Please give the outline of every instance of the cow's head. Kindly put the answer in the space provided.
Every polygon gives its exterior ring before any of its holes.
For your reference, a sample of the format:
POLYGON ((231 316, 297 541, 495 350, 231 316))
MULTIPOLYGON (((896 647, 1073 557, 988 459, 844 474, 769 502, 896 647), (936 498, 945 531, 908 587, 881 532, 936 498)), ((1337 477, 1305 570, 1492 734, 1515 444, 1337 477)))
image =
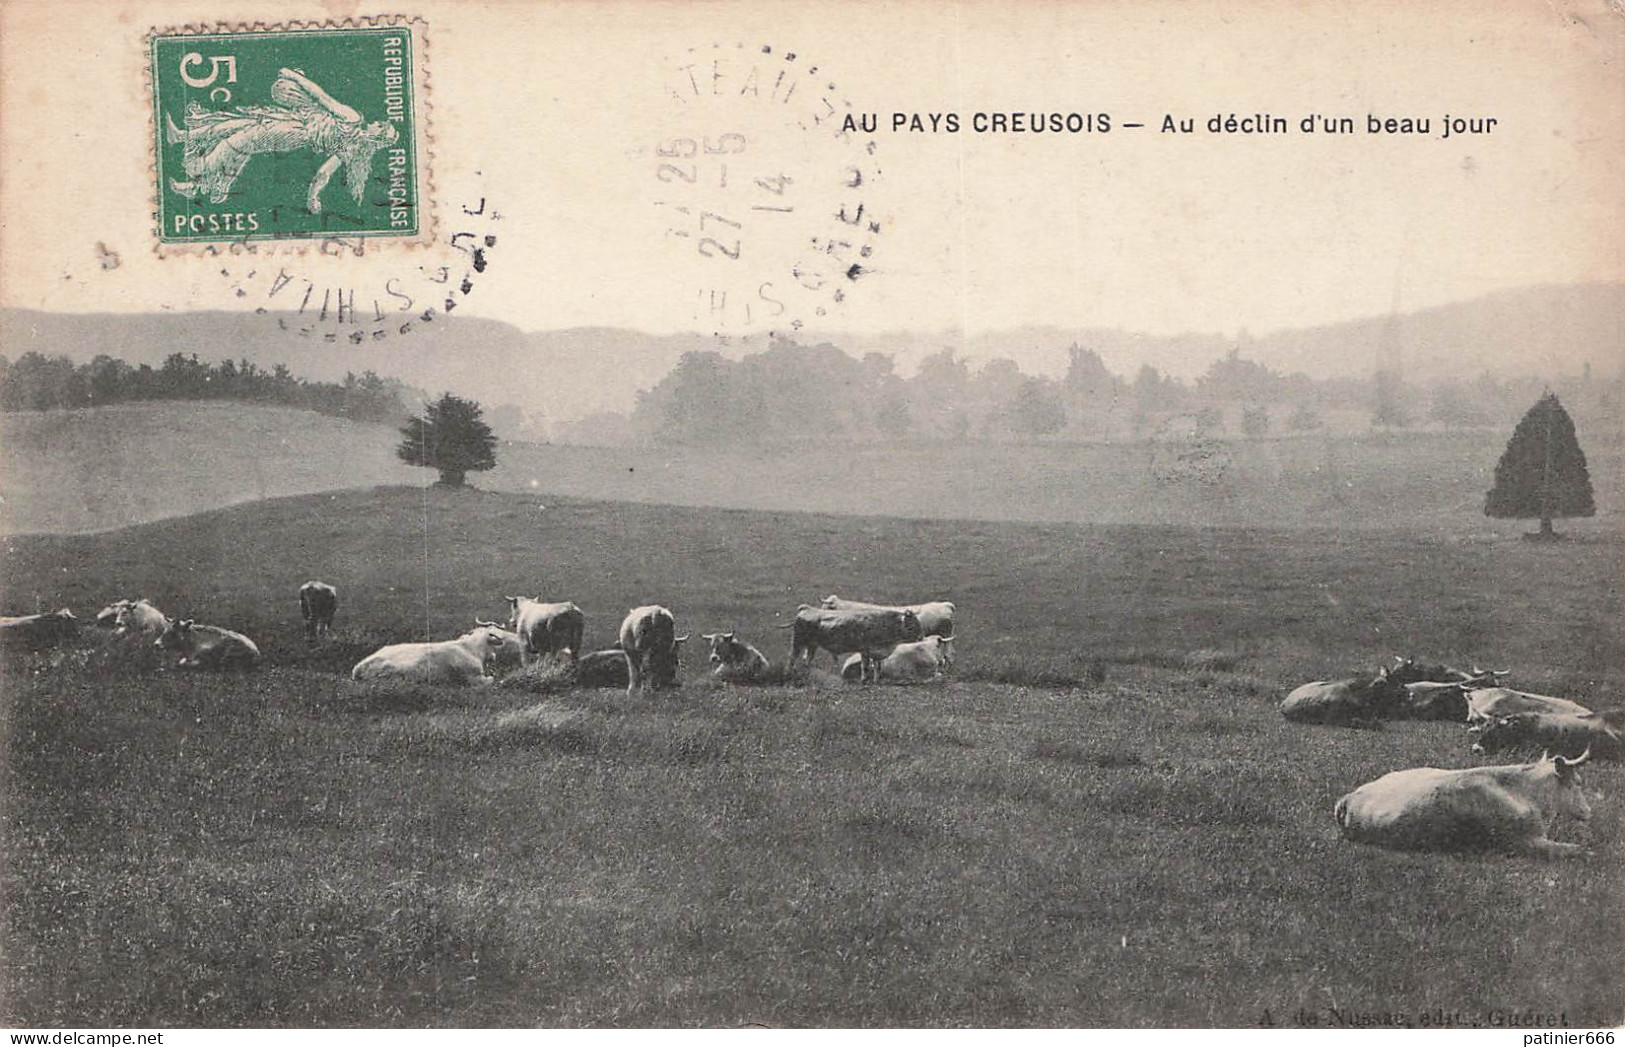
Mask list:
POLYGON ((682 646, 691 636, 685 635, 674 638, 669 648, 663 650, 657 649, 650 652, 650 663, 649 670, 656 684, 662 686, 676 686, 678 670, 680 666, 682 646))
POLYGON ((125 599, 116 601, 99 611, 94 620, 96 626, 106 628, 112 628, 122 624, 121 619, 126 610, 132 606, 132 601, 125 599))
POLYGON ((953 647, 954 637, 933 636, 935 642, 944 666, 952 667, 954 662, 953 647))
POLYGON ((736 641, 737 632, 702 634, 701 638, 710 644, 709 662, 714 666, 733 663, 744 656, 744 647, 736 641))
POLYGON ((1535 730, 1541 715, 1536 712, 1519 712, 1496 717, 1491 723, 1479 725, 1472 730, 1476 736, 1471 750, 1477 754, 1496 752, 1530 744, 1535 736, 1535 730))
POLYGON ((923 632, 917 613, 911 609, 907 609, 896 612, 898 623, 905 640, 910 642, 921 640, 923 632))
MULTIPOLYGON (((1588 747, 1578 758, 1568 759, 1562 756, 1551 757, 1550 761, 1558 783, 1553 813, 1566 815, 1580 821, 1588 821, 1591 815, 1591 808, 1580 780, 1578 769, 1591 757, 1588 747)), ((1547 762, 1544 756, 1542 762, 1547 762)))
POLYGON ((838 595, 832 594, 823 598, 820 602, 820 606, 826 609, 836 609, 840 601, 838 595))
POLYGON ((501 627, 491 623, 477 622, 477 627, 473 632, 481 637, 483 644, 487 647, 492 649, 501 647, 505 642, 501 627))
POLYGON ((185 649, 191 642, 193 628, 196 620, 178 618, 169 622, 159 637, 154 642, 154 646, 161 649, 185 649))

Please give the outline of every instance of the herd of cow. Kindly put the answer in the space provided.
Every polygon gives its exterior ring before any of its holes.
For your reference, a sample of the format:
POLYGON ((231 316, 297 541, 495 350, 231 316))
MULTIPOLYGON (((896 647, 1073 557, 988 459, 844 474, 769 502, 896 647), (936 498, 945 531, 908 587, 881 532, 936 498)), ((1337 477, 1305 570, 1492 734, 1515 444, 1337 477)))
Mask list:
MULTIPOLYGON (((626 615, 613 648, 583 653, 585 614, 576 604, 510 596, 507 623, 476 618, 474 629, 453 640, 389 644, 360 660, 350 672, 354 680, 397 679, 430 684, 491 684, 498 672, 548 658, 567 661, 582 686, 626 686, 628 694, 676 685, 682 647, 690 635, 678 635, 674 614, 658 604, 634 608, 626 615)), ((792 630, 790 665, 810 664, 819 650, 827 650, 839 661, 843 678, 855 682, 938 677, 953 664, 954 605, 944 600, 912 606, 886 606, 828 596, 818 606, 802 605, 785 628, 792 630)), ((251 668, 262 660, 258 645, 241 633, 189 619, 171 619, 145 598, 117 600, 98 613, 94 622, 121 639, 150 639, 154 647, 180 654, 179 667, 203 669, 251 668)), ((67 643, 77 634, 79 620, 68 608, 53 612, 0 619, 0 649, 38 652, 67 643)), ((772 665, 762 653, 730 631, 706 634, 713 674, 726 681, 745 682, 766 678, 772 665)), ((330 633, 339 603, 336 587, 312 580, 298 590, 306 637, 314 643, 330 633)))
MULTIPOLYGON (((1400 658, 1369 677, 1307 683, 1289 693, 1280 710, 1290 722, 1371 727, 1389 719, 1451 720, 1468 725, 1476 754, 1524 748, 1545 750, 1541 759, 1528 763, 1449 770, 1419 767, 1390 773, 1343 796, 1334 807, 1337 823, 1348 838, 1393 847, 1494 847, 1552 856, 1582 854, 1581 847, 1548 839, 1549 824, 1558 814, 1587 821, 1591 811, 1576 770, 1590 759, 1625 757, 1625 708, 1597 713, 1572 700, 1518 691, 1501 685, 1505 671, 1462 670, 1400 658)), ((574 604, 510 596, 507 624, 477 618, 473 630, 452 641, 389 644, 360 660, 350 673, 355 680, 397 679, 436 684, 493 683, 496 672, 549 658, 568 663, 582 687, 626 686, 628 694, 676 685, 684 635, 678 635, 673 612, 655 604, 632 609, 623 620, 615 647, 582 653, 586 615, 574 604)), ((782 628, 791 630, 790 668, 810 664, 820 649, 833 654, 845 680, 860 682, 939 676, 953 664, 954 604, 943 601, 896 607, 831 597, 816 606, 803 604, 782 628)), ((168 617, 145 599, 116 601, 96 615, 96 623, 122 638, 150 639, 155 647, 180 654, 180 667, 215 669, 254 666, 262 656, 251 638, 229 629, 168 617)), ((0 618, 0 650, 37 652, 67 643, 76 635, 79 621, 67 608, 45 614, 0 618)), ((714 676, 744 683, 765 678, 772 667, 762 652, 731 631, 705 634, 714 676)), ((312 580, 299 592, 306 637, 313 642, 329 634, 339 602, 335 587, 312 580)))
POLYGON ((1461 670, 1398 657, 1371 676, 1304 684, 1290 692, 1281 705, 1282 716, 1293 722, 1353 726, 1376 726, 1386 719, 1442 720, 1466 723, 1473 739, 1472 751, 1478 755, 1514 749, 1542 749, 1542 758, 1532 763, 1455 769, 1417 768, 1392 772, 1343 796, 1334 807, 1337 823, 1348 838, 1393 847, 1494 847, 1551 856, 1583 855, 1582 846, 1548 839, 1551 820, 1560 815, 1586 821, 1592 813, 1576 770, 1592 757, 1619 759, 1625 754, 1625 708, 1595 712, 1572 700, 1514 690, 1500 684, 1507 671, 1461 670))

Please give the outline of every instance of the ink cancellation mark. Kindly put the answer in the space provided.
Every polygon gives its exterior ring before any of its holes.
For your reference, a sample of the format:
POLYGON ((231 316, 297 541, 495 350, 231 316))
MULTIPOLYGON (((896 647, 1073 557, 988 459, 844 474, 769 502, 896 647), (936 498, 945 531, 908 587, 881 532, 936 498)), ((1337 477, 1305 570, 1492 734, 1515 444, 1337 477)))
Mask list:
POLYGON ((871 276, 883 222, 867 200, 880 175, 873 140, 843 129, 843 118, 852 108, 827 71, 797 54, 762 46, 715 45, 692 49, 668 64, 666 136, 636 154, 646 171, 677 301, 685 320, 717 333, 799 329, 839 306, 871 276))
POLYGON ((258 244, 240 242, 207 248, 220 264, 219 274, 239 303, 252 304, 256 313, 274 319, 279 329, 295 337, 334 344, 361 345, 409 335, 451 315, 472 295, 493 261, 499 241, 497 229, 504 216, 484 197, 452 207, 441 224, 450 234, 415 257, 421 263, 390 275, 357 280, 340 259, 366 256, 368 238, 325 239, 317 256, 294 260, 263 255, 258 244))
POLYGON ((423 94, 421 22, 378 18, 367 25, 258 27, 228 31, 156 31, 148 38, 153 114, 156 233, 160 245, 193 245, 235 241, 325 241, 337 237, 386 237, 409 241, 429 234, 430 222, 420 206, 428 181, 422 168, 426 104, 423 94))

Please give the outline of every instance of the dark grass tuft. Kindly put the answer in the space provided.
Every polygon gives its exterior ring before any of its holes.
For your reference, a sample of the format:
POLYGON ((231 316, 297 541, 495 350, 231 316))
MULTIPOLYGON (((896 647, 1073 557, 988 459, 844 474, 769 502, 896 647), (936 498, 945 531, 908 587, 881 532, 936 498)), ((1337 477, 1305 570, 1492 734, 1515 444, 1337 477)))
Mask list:
POLYGON ((576 667, 565 659, 545 658, 510 672, 499 679, 497 686, 503 690, 542 695, 553 695, 574 689, 577 685, 576 667))

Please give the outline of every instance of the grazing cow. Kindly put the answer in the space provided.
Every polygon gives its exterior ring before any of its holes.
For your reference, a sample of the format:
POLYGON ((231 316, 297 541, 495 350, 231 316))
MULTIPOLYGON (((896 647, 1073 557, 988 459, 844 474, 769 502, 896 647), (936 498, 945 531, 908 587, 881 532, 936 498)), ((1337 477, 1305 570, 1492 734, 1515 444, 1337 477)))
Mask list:
POLYGON ((1352 726, 1374 726, 1383 714, 1391 709, 1401 700, 1405 690, 1389 680, 1388 669, 1384 666, 1372 679, 1352 678, 1334 681, 1316 681, 1302 685, 1290 692, 1280 706, 1281 714, 1291 722, 1352 726))
POLYGON ((101 627, 111 627, 116 636, 139 635, 157 637, 170 627, 170 619, 143 597, 133 600, 119 600, 100 611, 96 617, 96 624, 101 627))
POLYGON ((177 664, 181 667, 205 669, 245 668, 254 666, 259 661, 260 653, 256 645, 245 635, 219 627, 197 624, 193 619, 177 619, 154 642, 154 647, 165 650, 179 651, 182 656, 177 664))
POLYGON ((1625 709, 1614 709, 1599 713, 1523 712, 1502 716, 1477 730, 1472 752, 1480 754, 1518 748, 1529 748, 1569 757, 1588 751, 1597 758, 1615 760, 1625 758, 1625 709))
POLYGON ((588 688, 627 687, 629 680, 628 660, 624 651, 617 647, 589 653, 578 659, 575 665, 577 686, 588 688))
MULTIPOLYGON (((916 642, 898 644, 878 662, 879 679, 911 680, 923 677, 936 677, 952 665, 952 638, 933 635, 916 642)), ((861 682, 862 662, 860 653, 847 656, 842 665, 842 678, 850 682, 861 682)))
POLYGON ((713 675, 728 679, 752 680, 761 678, 770 670, 770 664, 767 658, 755 647, 737 640, 737 632, 702 634, 702 638, 711 644, 709 660, 713 667, 713 675))
POLYGON ((819 648, 831 652, 838 661, 855 652, 860 654, 860 674, 862 679, 875 679, 876 651, 889 650, 900 643, 918 641, 923 637, 918 616, 912 608, 863 608, 838 610, 801 605, 792 621, 779 627, 792 629, 792 650, 788 664, 793 667, 805 655, 805 663, 810 665, 813 656, 819 648))
POLYGON ((69 608, 64 607, 56 611, 30 615, 0 617, 0 648, 13 651, 37 652, 66 643, 77 635, 79 621, 69 608))
POLYGON ((494 678, 485 673, 485 659, 488 651, 505 643, 497 631, 487 627, 479 627, 454 640, 432 642, 404 643, 385 646, 357 663, 351 673, 353 680, 401 678, 421 683, 460 684, 472 683, 486 685, 494 683, 494 678))
POLYGON ((313 642, 320 637, 330 633, 337 606, 338 597, 336 588, 324 582, 312 580, 305 583, 299 590, 301 612, 304 623, 307 640, 313 642))
POLYGON ((510 596, 505 598, 511 607, 509 627, 521 638, 521 662, 527 666, 534 656, 565 654, 574 662, 581 649, 585 617, 581 609, 571 602, 546 603, 527 598, 510 596))
POLYGON ((1590 754, 1571 760, 1561 756, 1544 758, 1535 763, 1450 770, 1419 768, 1393 772, 1359 787, 1336 802, 1335 816, 1345 838, 1400 849, 1500 849, 1553 857, 1579 856, 1584 851, 1579 845, 1548 840, 1549 825, 1560 814, 1588 821, 1591 812, 1577 773, 1590 754))
POLYGON ((475 628, 486 628, 497 634, 503 642, 500 646, 486 648, 485 657, 487 672, 506 671, 523 667, 522 643, 518 635, 497 622, 475 618, 475 628))
POLYGON ((620 627, 619 642, 628 671, 628 697, 641 688, 647 690, 662 686, 675 686, 680 657, 681 646, 690 636, 676 636, 674 617, 670 611, 658 605, 648 605, 630 610, 620 627))
POLYGON ((821 601, 823 609, 836 610, 913 610, 919 620, 922 637, 939 636, 950 638, 954 635, 954 623, 955 605, 950 601, 936 601, 913 605, 890 606, 844 599, 832 593, 821 601))
POLYGON ((1592 710, 1571 700, 1528 693, 1502 687, 1486 687, 1467 691, 1466 697, 1468 705, 1467 720, 1470 725, 1488 724, 1501 716, 1522 712, 1542 712, 1580 714, 1590 714, 1592 710))

